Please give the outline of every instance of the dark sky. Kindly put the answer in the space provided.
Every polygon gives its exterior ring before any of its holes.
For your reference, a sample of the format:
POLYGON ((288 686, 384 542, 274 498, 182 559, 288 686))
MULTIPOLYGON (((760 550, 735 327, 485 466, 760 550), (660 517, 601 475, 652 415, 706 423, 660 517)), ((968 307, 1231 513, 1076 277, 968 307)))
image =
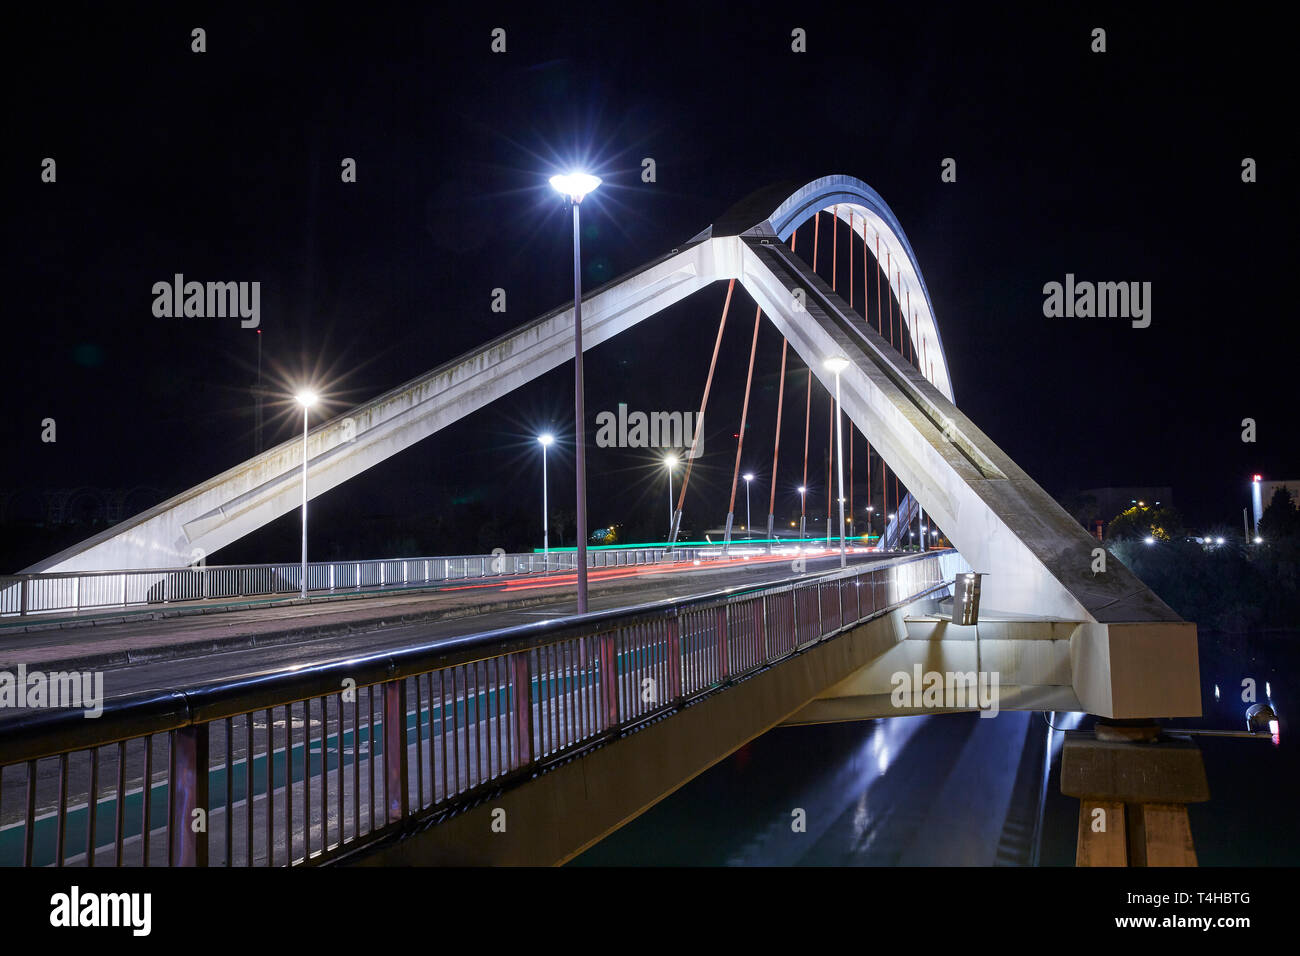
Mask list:
MULTIPOLYGON (((28 504, 59 488, 136 489, 138 510, 251 456, 257 336, 234 319, 154 318, 151 285, 171 278, 261 281, 263 369, 286 396, 307 373, 322 383, 338 413, 564 302, 572 289, 568 214, 545 178, 580 159, 607 181, 584 207, 584 282, 593 287, 687 240, 747 193, 775 181, 849 173, 872 184, 896 212, 920 261, 936 310, 960 407, 1053 495, 1100 485, 1165 484, 1192 522, 1238 522, 1250 473, 1299 478, 1290 283, 1297 251, 1293 57, 1285 28, 1265 15, 1211 17, 1090 7, 1077 13, 826 6, 620 4, 585 7, 432 7, 175 5, 148 14, 128 5, 81 7, 51 2, 11 13, 6 161, 10 164, 0 487, 28 504), (1070 272, 1082 279, 1152 282, 1152 322, 1044 318, 1042 285, 1070 272), (358 183, 340 183, 341 158, 357 159, 358 183), (1091 28, 1107 29, 1107 53, 1089 52, 1091 28), (1258 160, 1258 183, 1241 182, 1242 157, 1258 160), (807 29, 808 53, 790 52, 792 28, 807 29), (40 182, 41 159, 57 159, 57 184, 40 182), (490 53, 490 31, 507 29, 507 53, 490 53), (940 182, 942 158, 957 159, 958 182, 940 182), (207 53, 190 52, 192 28, 207 30, 207 53), (640 182, 642 158, 655 158, 658 182, 640 182), (489 310, 494 287, 507 289, 507 313, 489 310), (1241 442, 1244 417, 1257 420, 1258 443, 1241 442), (57 420, 57 443, 40 442, 44 418, 57 420)), ((545 427, 572 431, 570 365, 327 495, 318 548, 360 557, 354 527, 368 516, 467 506, 539 512, 540 463, 532 436, 545 427)), ((587 355, 589 423, 604 408, 693 409, 699 401, 725 287, 719 284, 587 355)), ((754 312, 743 294, 732 309, 702 462, 688 509, 702 526, 723 521, 754 312)), ((666 489, 648 454, 590 452, 591 524, 666 522, 666 489)), ((756 469, 754 516, 765 515, 781 340, 769 325, 761 333, 745 465, 756 469)), ((801 413, 786 417, 777 511, 797 501, 801 413)), ((571 508, 572 472, 561 448, 551 475, 553 501, 571 508)), ((298 422, 286 404, 268 411, 268 443, 291 437, 298 422)), ((813 446, 825 446, 827 416, 824 392, 814 396, 813 446)), ((474 543, 418 542, 434 554, 474 543)), ((802 412, 801 372, 786 399, 802 412)))

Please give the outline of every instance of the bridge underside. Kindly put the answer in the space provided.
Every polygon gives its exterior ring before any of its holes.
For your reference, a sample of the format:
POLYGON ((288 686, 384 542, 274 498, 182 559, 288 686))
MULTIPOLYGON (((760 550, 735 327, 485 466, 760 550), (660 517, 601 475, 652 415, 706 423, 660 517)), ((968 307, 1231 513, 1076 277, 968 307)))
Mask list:
POLYGON ((1074 690, 1072 651, 1083 642, 1083 623, 983 618, 978 625, 953 625, 949 616, 926 610, 899 617, 898 641, 876 659, 827 690, 817 699, 784 722, 788 725, 807 724, 950 712, 1020 710, 1077 712, 1084 709, 1074 690), (980 702, 979 674, 998 675, 993 694, 996 710, 980 702))

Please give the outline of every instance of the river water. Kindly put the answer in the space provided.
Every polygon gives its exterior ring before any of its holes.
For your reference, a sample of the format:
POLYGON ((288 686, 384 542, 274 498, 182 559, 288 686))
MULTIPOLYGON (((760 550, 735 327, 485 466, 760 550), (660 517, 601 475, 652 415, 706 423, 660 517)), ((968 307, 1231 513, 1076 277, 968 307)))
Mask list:
MULTIPOLYGON (((1061 730, 1092 727, 1087 715, 1003 712, 991 719, 972 714, 938 715, 776 729, 754 740, 573 861, 571 865, 1073 865, 1079 802, 1059 793, 1061 730)), ((1200 865, 1300 865, 1300 818, 1291 805, 1300 783, 1300 754, 1285 722, 1300 679, 1300 629, 1238 635, 1201 631, 1199 637, 1204 716, 1200 719, 1169 721, 1170 726, 1244 730, 1243 679, 1254 679, 1258 701, 1271 700, 1282 721, 1280 741, 1199 737, 1212 796, 1189 810, 1200 865)))

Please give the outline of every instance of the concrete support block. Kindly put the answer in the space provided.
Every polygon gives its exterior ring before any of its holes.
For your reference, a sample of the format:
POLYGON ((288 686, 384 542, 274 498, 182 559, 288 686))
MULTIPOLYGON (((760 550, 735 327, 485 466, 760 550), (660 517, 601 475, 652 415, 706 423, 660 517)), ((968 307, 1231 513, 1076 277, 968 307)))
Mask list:
POLYGON ((1193 866, 1197 864, 1186 804, 1210 799, 1201 752, 1189 738, 1165 738, 1155 743, 1128 743, 1081 738, 1067 738, 1062 752, 1061 793, 1080 798, 1076 862, 1080 866, 1193 866))

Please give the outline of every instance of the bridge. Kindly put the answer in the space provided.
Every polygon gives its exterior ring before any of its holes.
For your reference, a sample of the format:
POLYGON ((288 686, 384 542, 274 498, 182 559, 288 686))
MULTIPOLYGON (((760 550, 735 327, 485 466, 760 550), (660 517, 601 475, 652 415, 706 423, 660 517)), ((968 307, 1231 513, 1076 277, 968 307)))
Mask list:
MULTIPOLYGON (((815 379, 867 442, 866 475, 879 473, 886 527, 875 548, 858 537, 842 567, 832 541, 731 539, 740 452, 722 542, 677 542, 688 497, 688 470, 664 546, 588 552, 588 567, 607 571, 602 609, 571 614, 572 552, 226 567, 208 565, 207 556, 293 509, 573 358, 574 307, 557 309, 311 430, 302 441, 281 444, 0 583, 0 619, 33 648, 43 628, 94 622, 94 634, 144 641, 140 615, 167 608, 170 648, 223 614, 245 651, 278 643, 298 649, 241 669, 227 662, 133 686, 128 676, 92 722, 76 711, 24 708, 0 722, 0 862, 273 865, 354 861, 558 863, 573 856, 754 737, 779 724, 914 714, 894 700, 897 673, 941 673, 948 697, 962 675, 998 674, 1000 709, 1085 711, 1114 721, 1200 715, 1196 633, 1070 517, 957 407, 937 322, 919 264, 896 217, 875 190, 851 176, 832 176, 753 194, 683 245, 582 297, 582 348, 591 349, 690 295, 726 284, 718 341, 739 288, 755 302, 754 341, 763 316, 780 334, 789 350, 807 367, 806 405, 815 379), (469 588, 481 604, 533 601, 550 619, 504 626, 445 610, 469 588), (977 574, 982 594, 977 620, 962 617, 962 594, 977 574), (839 274, 841 233, 848 248, 848 296, 839 274), (817 265, 830 230, 831 282, 817 265), (940 531, 952 548, 930 551, 925 532, 940 531), (651 574, 666 596, 644 601, 651 574), (916 553, 900 553, 917 529, 916 553)), ((87 652, 48 641, 30 662, 69 667, 87 652)), ((20 658, 12 640, 1 653, 6 668, 20 658)), ((977 699, 947 709, 980 709, 977 699)))

